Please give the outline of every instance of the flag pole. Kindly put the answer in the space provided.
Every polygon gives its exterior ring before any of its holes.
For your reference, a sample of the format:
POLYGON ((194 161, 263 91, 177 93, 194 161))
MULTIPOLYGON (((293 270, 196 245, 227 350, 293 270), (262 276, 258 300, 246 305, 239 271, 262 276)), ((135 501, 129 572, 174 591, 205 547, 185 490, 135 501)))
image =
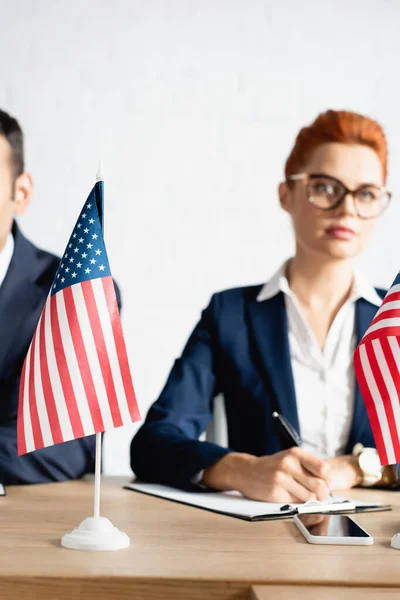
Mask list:
POLYGON ((94 499, 94 518, 99 520, 100 514, 100 496, 101 474, 101 433, 96 433, 96 439, 95 462, 95 476, 94 499))
MULTIPOLYGON (((100 516, 100 497, 101 475, 101 463, 102 441, 102 433, 96 433, 95 463, 95 476, 94 499, 94 518, 97 520, 100 516)), ((101 157, 100 159, 96 179, 97 182, 104 181, 103 168, 103 162, 101 157)), ((104 218, 103 205, 101 208, 101 223, 103 231, 103 237, 104 235, 104 218)))

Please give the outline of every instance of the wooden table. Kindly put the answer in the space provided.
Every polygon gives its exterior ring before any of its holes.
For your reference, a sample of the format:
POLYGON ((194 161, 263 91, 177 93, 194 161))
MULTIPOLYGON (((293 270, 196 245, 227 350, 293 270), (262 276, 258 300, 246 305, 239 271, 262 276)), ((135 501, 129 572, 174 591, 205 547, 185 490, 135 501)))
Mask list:
POLYGON ((363 598, 400 598, 400 551, 389 548, 391 536, 400 531, 400 493, 359 490, 351 490, 351 496, 393 503, 393 512, 357 515, 356 520, 375 537, 373 546, 319 546, 307 544, 291 520, 251 523, 121 489, 123 479, 105 478, 102 487, 102 514, 131 537, 131 548, 117 552, 83 552, 63 549, 60 545, 60 537, 92 513, 93 485, 91 481, 77 481, 44 485, 8 487, 6 498, 0 498, 0 598, 54 600, 78 598, 151 600, 244 599, 276 599, 281 600, 363 598))

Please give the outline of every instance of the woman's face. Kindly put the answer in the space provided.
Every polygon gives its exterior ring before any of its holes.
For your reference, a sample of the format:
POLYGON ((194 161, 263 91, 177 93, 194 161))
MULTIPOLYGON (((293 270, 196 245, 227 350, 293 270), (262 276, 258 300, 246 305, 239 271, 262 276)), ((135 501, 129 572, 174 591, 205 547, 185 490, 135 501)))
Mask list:
MULTIPOLYGON (((316 208, 307 199, 305 182, 301 180, 290 183, 281 183, 279 190, 281 206, 291 215, 298 249, 308 253, 316 253, 327 259, 346 259, 357 255, 365 246, 371 234, 376 218, 366 220, 358 217, 352 195, 348 194, 337 208, 327 211, 316 208)), ((351 145, 340 143, 326 143, 316 148, 305 165, 300 171, 311 174, 323 174, 339 179, 349 190, 354 190, 365 184, 373 184, 379 187, 384 184, 381 163, 375 151, 365 145, 351 145)))

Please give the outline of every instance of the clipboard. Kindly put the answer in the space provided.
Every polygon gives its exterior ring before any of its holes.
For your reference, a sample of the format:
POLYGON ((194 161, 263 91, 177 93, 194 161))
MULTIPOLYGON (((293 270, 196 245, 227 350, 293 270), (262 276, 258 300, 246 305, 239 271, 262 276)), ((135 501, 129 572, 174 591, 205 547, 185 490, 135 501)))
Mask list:
POLYGON ((259 521, 283 519, 291 518, 297 514, 314 514, 318 513, 335 514, 391 510, 391 506, 373 502, 366 502, 340 497, 332 497, 323 502, 311 501, 304 504, 281 504, 256 501, 245 498, 238 491, 220 492, 205 489, 197 492, 189 492, 157 484, 134 482, 123 487, 125 489, 157 497, 224 515, 249 521, 259 521))

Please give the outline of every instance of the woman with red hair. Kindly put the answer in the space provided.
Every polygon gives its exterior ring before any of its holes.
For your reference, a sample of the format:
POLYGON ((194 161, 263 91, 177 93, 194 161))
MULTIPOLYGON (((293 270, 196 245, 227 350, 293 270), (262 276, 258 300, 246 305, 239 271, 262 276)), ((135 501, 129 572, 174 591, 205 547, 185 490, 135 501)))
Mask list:
POLYGON ((376 290, 353 270, 352 260, 365 247, 375 222, 389 204, 390 194, 385 187, 387 172, 387 147, 384 132, 376 121, 353 112, 328 110, 300 132, 285 167, 285 181, 278 186, 281 206, 291 216, 296 244, 296 252, 266 284, 224 291, 213 296, 180 357, 175 363, 160 398, 150 409, 146 421, 131 444, 131 465, 138 478, 193 490, 198 484, 221 490, 236 489, 249 498, 278 502, 301 502, 328 497, 330 489, 381 483, 392 475, 381 470, 365 408, 355 380, 352 357, 355 348, 376 313, 385 291, 376 290), (198 439, 210 420, 213 398, 223 393, 228 425, 228 448, 198 439), (291 435, 285 435, 283 423, 291 429, 291 435))

